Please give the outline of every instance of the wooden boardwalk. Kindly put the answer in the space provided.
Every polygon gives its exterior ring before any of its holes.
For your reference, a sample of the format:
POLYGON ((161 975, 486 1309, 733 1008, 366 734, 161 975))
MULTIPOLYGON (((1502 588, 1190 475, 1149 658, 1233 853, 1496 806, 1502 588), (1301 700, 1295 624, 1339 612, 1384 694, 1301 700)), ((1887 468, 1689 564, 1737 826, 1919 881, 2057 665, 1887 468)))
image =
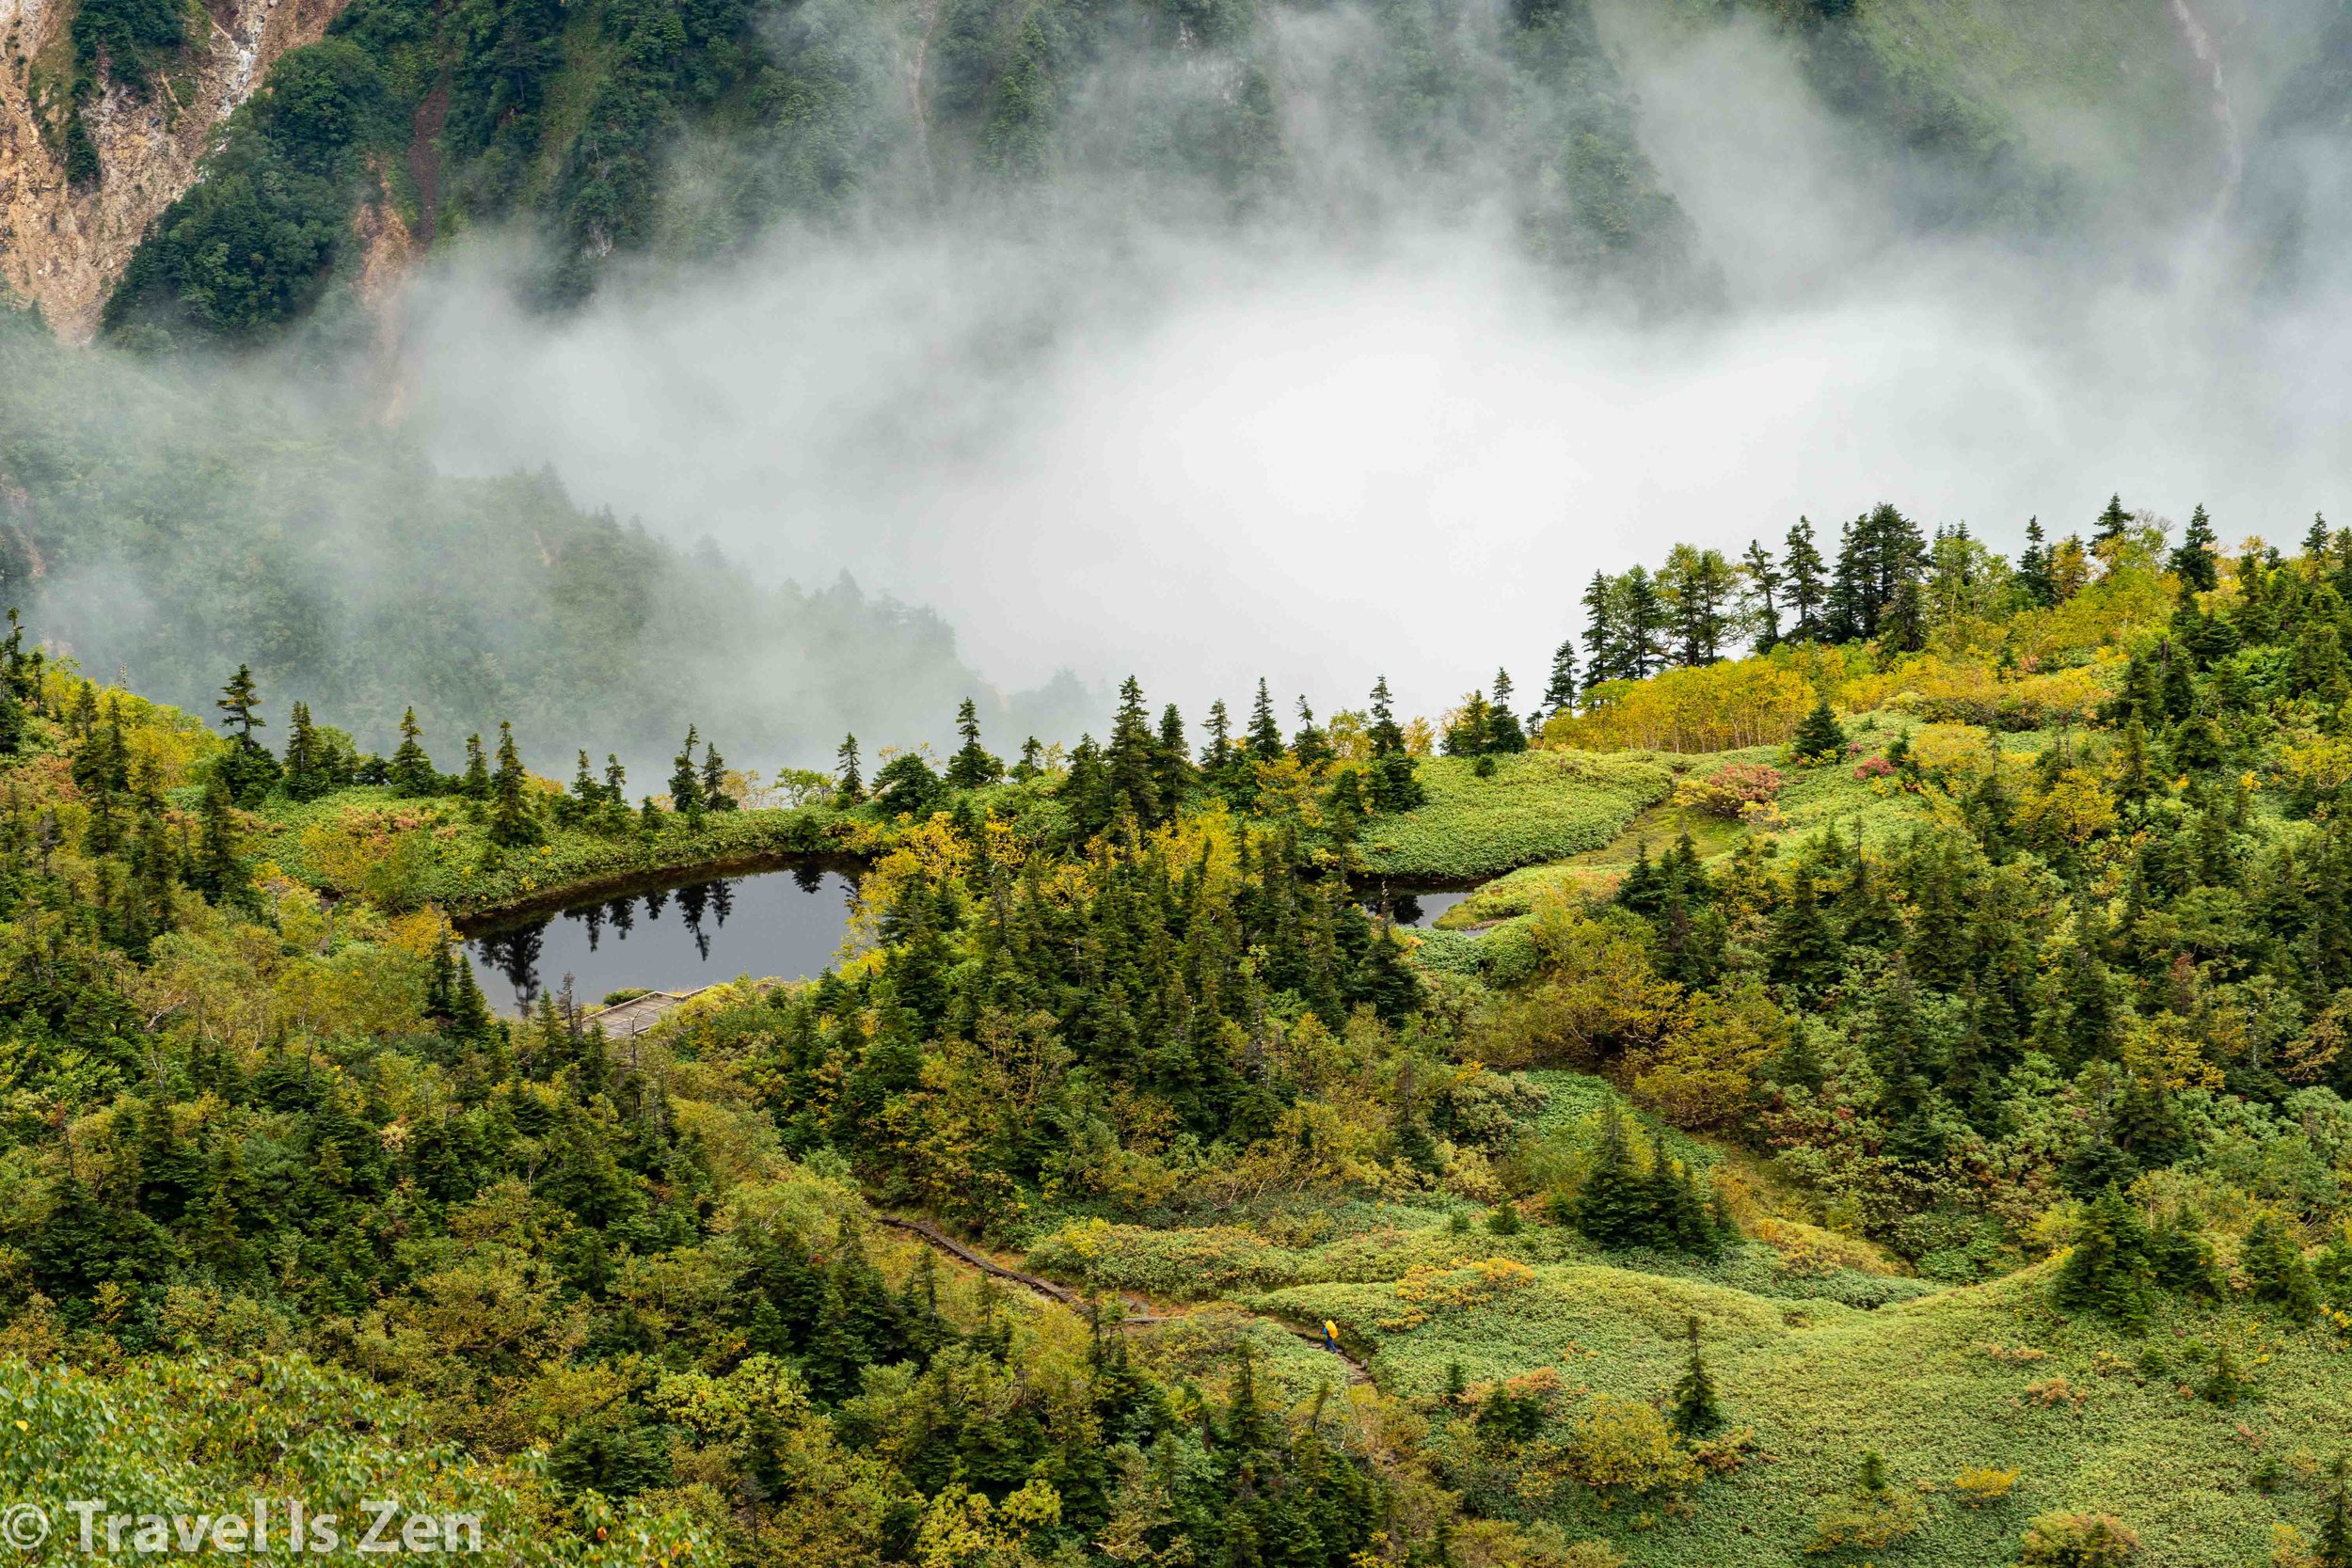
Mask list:
POLYGON ((628 1038, 641 1034, 687 1000, 716 988, 711 985, 680 991, 651 991, 621 1003, 582 1012, 579 1020, 582 1027, 593 1025, 602 1028, 609 1037, 628 1038))
MULTIPOLYGON (((1076 1291, 1040 1276, 1006 1267, 946 1235, 930 1220, 911 1220, 875 1211, 871 1216, 878 1222, 912 1233, 960 1261, 989 1275, 1015 1283, 1083 1314, 1089 1308, 1076 1291)), ((1369 1386, 1374 1382, 1367 1367, 1354 1355, 1343 1350, 1337 1351, 1348 1384, 1369 1386)), ((1258 1312, 1249 1314, 1317 1347, 1326 1347, 1323 1335, 1258 1312)), ((1184 1314, 1155 1313, 1146 1310, 1124 1315, 1119 1325, 1123 1328, 1146 1326, 1171 1322, 1184 1314)))

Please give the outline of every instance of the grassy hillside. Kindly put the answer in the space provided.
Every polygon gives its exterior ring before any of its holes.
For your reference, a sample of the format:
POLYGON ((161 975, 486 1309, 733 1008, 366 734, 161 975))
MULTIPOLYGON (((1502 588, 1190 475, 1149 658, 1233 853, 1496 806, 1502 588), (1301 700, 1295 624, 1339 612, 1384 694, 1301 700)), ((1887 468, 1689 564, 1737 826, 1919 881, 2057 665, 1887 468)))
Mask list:
POLYGON ((2278 1525, 2311 1529, 2317 1465, 2342 1449, 2352 1367, 2340 1329, 2292 1330, 2238 1309, 2169 1315, 2142 1339, 2065 1321, 2047 1305, 2048 1269, 1866 1311, 1820 1301, 1795 1305, 1714 1285, 1598 1265, 1538 1265, 1511 1286, 1399 1331, 1400 1288, 1392 1282, 1301 1286, 1257 1298, 1252 1305, 1310 1319, 1332 1317, 1378 1351, 1373 1366, 1401 1390, 1437 1396, 1454 1362, 1477 1386, 1555 1367, 1567 1386, 1647 1401, 1666 1393, 1683 1368, 1685 1321, 1695 1315, 1731 1420, 1753 1431, 1759 1456, 1740 1473, 1703 1484, 1691 1517, 1640 1529, 1601 1514, 1591 1519, 1641 1564, 1792 1563, 1820 1560, 1807 1551, 1822 1502, 1851 1487, 1864 1449, 1880 1450, 1895 1485, 1918 1492, 1927 1507, 1923 1528, 1879 1560, 1980 1564, 2013 1563, 2023 1522, 2043 1511, 2106 1511, 2134 1522, 2149 1562, 2217 1568, 2266 1559, 2278 1525), (2223 1346, 2252 1372, 2256 1391, 2227 1408, 2187 1395, 2223 1346), (1955 1494, 1952 1481, 1970 1465, 2019 1471, 2013 1493, 1980 1507, 1955 1494))

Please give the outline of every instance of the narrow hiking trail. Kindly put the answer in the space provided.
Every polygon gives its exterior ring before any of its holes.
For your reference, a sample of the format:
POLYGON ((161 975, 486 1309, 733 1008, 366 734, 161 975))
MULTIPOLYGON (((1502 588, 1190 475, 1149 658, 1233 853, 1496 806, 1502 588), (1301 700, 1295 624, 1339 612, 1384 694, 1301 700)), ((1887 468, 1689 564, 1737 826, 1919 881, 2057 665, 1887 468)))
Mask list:
MULTIPOLYGON (((999 1264, 975 1249, 947 1236, 933 1223, 868 1211, 874 1221, 914 1235, 950 1257, 988 1275, 1014 1283, 1082 1314, 1089 1310, 1087 1302, 1074 1291, 1050 1280, 999 1264)), ((1146 1326, 1178 1321, 1187 1314, 1155 1312, 1131 1296, 1121 1298, 1146 1308, 1121 1318, 1120 1328, 1146 1326)), ((1267 1315, 1239 1310, 1316 1347, 1324 1348, 1323 1336, 1267 1315)), ((1345 1370, 1345 1381, 1352 1386, 1375 1386, 1367 1365, 1342 1349, 1336 1353, 1345 1370)))

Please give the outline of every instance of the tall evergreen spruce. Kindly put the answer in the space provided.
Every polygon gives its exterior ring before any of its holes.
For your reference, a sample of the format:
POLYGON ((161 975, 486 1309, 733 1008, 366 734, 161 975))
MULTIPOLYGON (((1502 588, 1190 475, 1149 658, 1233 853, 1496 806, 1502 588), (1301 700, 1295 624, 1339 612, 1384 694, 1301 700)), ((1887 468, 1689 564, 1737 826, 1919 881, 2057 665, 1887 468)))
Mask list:
POLYGON ((1416 759, 1409 753, 1404 731, 1395 719, 1391 691, 1383 674, 1377 678, 1370 695, 1371 724, 1367 736, 1373 755, 1373 802, 1381 812, 1397 813, 1415 810, 1425 801, 1425 788, 1418 778, 1416 759))
POLYGON ((1541 714, 1547 718, 1574 711, 1578 693, 1576 647, 1574 638, 1563 641, 1555 650, 1549 679, 1542 700, 1541 714))
POLYGON ((2204 506, 2200 503, 2193 511, 2180 545, 2172 553, 2168 563, 2170 569, 2179 578, 2184 589, 2190 592, 2211 592, 2218 587, 2217 536, 2204 506))
POLYGON ((497 770, 491 784, 491 812, 489 831, 493 842, 511 847, 536 842, 541 835, 528 799, 528 775, 521 761, 510 722, 501 721, 497 770))
POLYGON ((421 741, 421 733, 412 705, 405 708, 399 728, 401 741, 389 764, 389 782, 396 795, 406 798, 421 798, 437 793, 442 783, 421 741))
POLYGON ((2018 559, 2016 570, 2017 579, 2031 604, 2046 608, 2058 602, 2050 551, 2045 542, 2044 531, 2036 517, 2029 519, 2025 531, 2026 545, 2018 559))
POLYGON ((699 826, 703 816, 705 804, 701 776, 694 754, 700 739, 696 727, 691 722, 680 751, 674 758, 673 772, 669 780, 669 791, 672 810, 693 826, 699 826))
POLYGON ((706 742, 704 758, 700 771, 700 798, 705 810, 720 812, 738 810, 738 802, 727 787, 727 770, 723 759, 713 744, 706 742))
POLYGON ((1782 594, 1786 578, 1770 550, 1758 540, 1752 540, 1739 565, 1740 629, 1756 652, 1768 653, 1782 641, 1782 594))
POLYGON ((1699 1320, 1693 1315, 1686 1319, 1688 1355, 1683 1374, 1675 1386, 1668 1422, 1686 1439, 1705 1437, 1721 1427, 1723 1420, 1718 1392, 1702 1355, 1699 1320))
POLYGON ((957 789, 974 789, 995 784, 1003 778, 1004 770, 1001 761, 983 748, 975 700, 967 696, 960 704, 955 725, 961 744, 949 762, 946 773, 946 784, 957 789))
POLYGON ((491 792, 490 775, 486 754, 484 751, 480 734, 471 734, 466 739, 467 763, 459 783, 459 791, 466 799, 475 801, 487 801, 491 792))
POLYGON ((844 805, 856 805, 865 800, 865 783, 861 769, 859 745, 854 734, 847 735, 836 752, 834 781, 834 798, 844 805))
POLYGON ((1122 812, 1131 815, 1138 826, 1149 830, 1165 818, 1157 784, 1157 742, 1139 682, 1132 674, 1122 682, 1110 741, 1103 753, 1114 816, 1122 812))
POLYGON ((1826 564, 1819 550, 1810 520, 1802 515, 1786 535, 1781 565, 1789 621, 1788 641, 1815 643, 1828 639, 1829 589, 1826 564))
POLYGON ((1266 680, 1262 676, 1258 684, 1247 734, 1247 748, 1250 760, 1257 763, 1279 762, 1288 752, 1277 717, 1266 680))
POLYGON ((1526 732, 1513 708, 1514 685, 1506 670, 1498 669, 1486 718, 1484 751, 1496 755, 1526 752, 1528 743, 1526 732))

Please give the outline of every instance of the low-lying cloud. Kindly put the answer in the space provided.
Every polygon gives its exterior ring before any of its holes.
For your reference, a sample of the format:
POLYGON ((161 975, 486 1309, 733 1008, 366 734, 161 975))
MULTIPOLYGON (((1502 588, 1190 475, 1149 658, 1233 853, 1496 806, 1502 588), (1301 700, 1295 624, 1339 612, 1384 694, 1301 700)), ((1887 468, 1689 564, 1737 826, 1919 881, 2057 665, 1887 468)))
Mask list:
POLYGON ((1532 691, 1592 572, 1657 558, 1677 538, 1735 548, 1781 535, 1802 512, 1830 526, 1882 499, 2011 545, 2029 514, 2058 531, 2086 526, 2111 491, 2176 517, 2204 502, 2226 536, 2296 537, 2313 511, 2344 504, 2352 310, 2328 279, 2284 299, 2248 287, 2233 229, 2196 203, 2167 230, 2029 248, 1919 232, 1769 35, 1746 28, 1672 47, 1631 41, 1645 139, 1722 275, 1723 308, 1663 321, 1565 293, 1490 206, 1395 199, 1368 223, 1275 214, 1228 227, 1138 221, 1136 207, 1025 205, 1016 218, 895 219, 848 230, 782 230, 729 264, 615 288, 574 318, 552 322, 512 306, 496 257, 476 250, 431 277, 415 299, 406 354, 418 420, 441 461, 467 470, 551 465, 574 492, 689 543, 705 534, 756 572, 819 581, 837 572, 947 613, 971 661, 1009 689, 1068 666, 1092 681, 1136 671, 1155 698, 1243 697, 1261 672, 1282 692, 1351 703, 1384 670, 1409 706, 1432 712, 1504 664, 1532 691))

